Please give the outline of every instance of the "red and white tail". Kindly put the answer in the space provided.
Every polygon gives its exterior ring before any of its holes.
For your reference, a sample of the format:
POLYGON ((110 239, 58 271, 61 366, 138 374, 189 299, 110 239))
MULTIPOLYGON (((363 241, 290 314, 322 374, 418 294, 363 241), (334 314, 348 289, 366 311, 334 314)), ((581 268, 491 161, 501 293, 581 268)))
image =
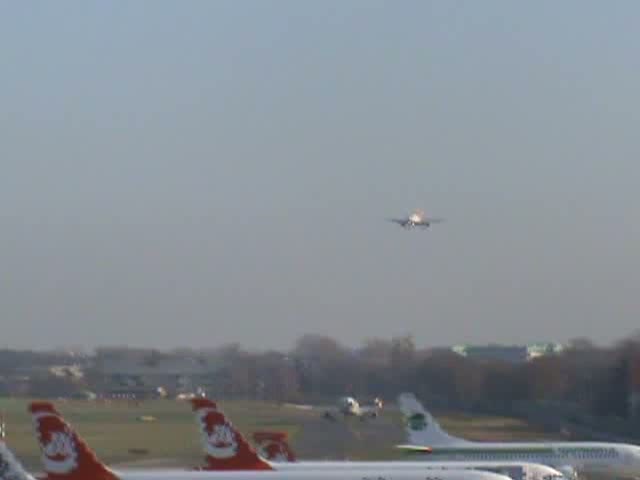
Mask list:
POLYGON ((200 470, 273 470, 272 466, 258 455, 242 435, 218 409, 216 403, 206 398, 195 398, 190 401, 198 423, 206 456, 207 465, 200 470))
POLYGON ((288 442, 288 436, 286 432, 259 431, 253 433, 253 441, 258 447, 258 451, 260 455, 270 461, 279 462, 296 462, 296 457, 288 442))
POLYGON ((48 402, 34 402, 29 405, 42 455, 42 463, 47 476, 47 480, 118 480, 117 476, 103 464, 99 460, 93 452, 62 417, 52 404, 48 402))

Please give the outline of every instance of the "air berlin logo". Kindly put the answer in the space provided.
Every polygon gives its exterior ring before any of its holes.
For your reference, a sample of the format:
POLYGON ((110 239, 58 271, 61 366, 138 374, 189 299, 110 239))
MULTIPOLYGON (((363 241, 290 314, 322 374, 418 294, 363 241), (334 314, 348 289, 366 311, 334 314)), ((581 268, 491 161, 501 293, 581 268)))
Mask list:
POLYGON ((50 473, 63 474, 73 471, 77 466, 77 455, 74 442, 69 432, 65 431, 53 432, 49 434, 50 438, 48 442, 42 442, 43 462, 46 471, 50 473))
POLYGON ((200 424, 204 448, 209 455, 217 459, 228 459, 236 456, 238 449, 238 443, 231 426, 220 413, 213 409, 202 409, 197 416, 200 424))
POLYGON ((228 425, 224 424, 225 425, 217 425, 213 427, 212 433, 208 435, 208 451, 213 457, 223 459, 230 458, 236 455, 238 446, 232 430, 228 425))
POLYGON ((282 443, 275 441, 264 441, 260 446, 260 452, 263 457, 273 461, 280 462, 287 462, 288 458, 287 453, 282 443))

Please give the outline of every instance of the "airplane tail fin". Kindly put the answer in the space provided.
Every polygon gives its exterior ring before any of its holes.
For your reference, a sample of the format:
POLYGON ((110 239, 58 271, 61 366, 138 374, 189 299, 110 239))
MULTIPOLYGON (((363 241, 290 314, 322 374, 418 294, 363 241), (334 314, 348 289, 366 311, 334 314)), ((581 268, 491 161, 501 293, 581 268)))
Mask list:
POLYGON ((272 466, 268 462, 261 458, 241 434, 217 407, 216 403, 206 398, 195 398, 190 401, 198 423, 206 456, 207 466, 201 470, 273 470, 272 466))
POLYGON ((295 455, 288 442, 288 436, 286 432, 260 431, 253 433, 253 440, 258 447, 260 455, 270 461, 287 463, 296 461, 295 455))
POLYGON ((412 393, 401 393, 398 398, 398 405, 405 418, 407 437, 408 442, 415 445, 439 446, 466 443, 466 440, 450 435, 445 431, 441 427, 435 419, 421 404, 412 393))
POLYGON ((42 463, 47 476, 47 480, 118 480, 118 477, 99 460, 94 453, 76 432, 62 417, 52 404, 48 402, 34 402, 29 405, 42 455, 42 463))
POLYGON ((4 442, 4 441, 0 439, 0 480, 35 480, 33 476, 26 472, 23 467, 4 442))

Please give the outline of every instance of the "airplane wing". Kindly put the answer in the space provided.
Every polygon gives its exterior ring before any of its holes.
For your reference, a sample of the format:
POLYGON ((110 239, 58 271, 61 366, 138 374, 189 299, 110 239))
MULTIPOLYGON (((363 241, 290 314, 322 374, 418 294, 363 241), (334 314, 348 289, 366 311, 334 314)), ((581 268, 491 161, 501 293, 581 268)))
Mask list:
POLYGON ((284 408, 285 407, 292 408, 300 410, 313 410, 315 406, 304 404, 303 404, 283 403, 284 408))
POLYGON ((445 221, 445 219, 443 218, 427 218, 423 219, 424 224, 425 223, 441 223, 445 221))
POLYGON ((389 218, 386 220, 393 223, 396 223, 402 225, 405 223, 406 223, 406 221, 405 219, 389 218))

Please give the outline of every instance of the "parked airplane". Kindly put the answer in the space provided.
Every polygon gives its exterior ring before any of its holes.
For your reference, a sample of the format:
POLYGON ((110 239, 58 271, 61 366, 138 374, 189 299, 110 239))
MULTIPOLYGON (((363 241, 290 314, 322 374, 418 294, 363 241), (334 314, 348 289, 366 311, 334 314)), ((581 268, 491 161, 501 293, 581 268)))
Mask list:
POLYGON ((409 229, 419 226, 424 228, 428 228, 431 224, 443 222, 445 220, 442 218, 432 218, 426 217, 425 213, 421 210, 415 210, 406 217, 402 218, 390 218, 389 221, 398 224, 404 228, 409 229))
MULTIPOLYGON (((498 462, 446 462, 434 463, 422 461, 415 462, 401 461, 386 462, 382 461, 306 461, 277 463, 269 463, 250 448, 242 435, 231 423, 218 408, 216 403, 208 399, 193 399, 191 401, 199 425, 206 454, 207 468, 213 470, 223 469, 227 470, 231 468, 231 458, 220 458, 219 447, 212 449, 212 444, 218 444, 217 436, 225 439, 226 445, 230 445, 229 440, 233 439, 238 444, 237 459, 233 460, 233 469, 265 469, 267 464, 271 468, 284 472, 316 470, 327 471, 377 470, 391 468, 395 471, 420 471, 424 473, 435 473, 442 470, 455 471, 471 470, 498 473, 506 475, 513 480, 564 480, 562 473, 548 466, 517 462, 502 461, 498 462)), ((276 434, 279 442, 286 450, 291 451, 285 437, 276 434)), ((282 462, 282 454, 275 457, 282 462)), ((273 460, 267 456, 266 460, 273 460)))
MULTIPOLYGON (((45 480, 510 480, 506 476, 487 472, 450 470, 452 471, 434 470, 425 475, 425 471, 415 470, 394 471, 389 463, 386 468, 366 469, 355 469, 347 471, 325 471, 318 469, 307 469, 303 471, 275 471, 269 466, 270 471, 228 471, 214 472, 207 469, 185 470, 175 470, 167 469, 116 471, 107 467, 102 463, 73 429, 49 402, 33 402, 30 407, 42 453, 42 460, 46 475, 45 480)), ((233 459, 242 449, 242 440, 234 436, 229 428, 223 424, 214 424, 206 436, 209 455, 224 461, 233 459)), ((256 452, 250 447, 244 451, 243 456, 256 452)))
POLYGON ((380 411, 383 407, 383 403, 379 398, 375 398, 372 405, 361 405, 355 398, 348 396, 339 398, 336 408, 326 409, 323 416, 328 419, 336 420, 339 415, 346 417, 350 416, 357 417, 363 420, 377 417, 380 411))
MULTIPOLYGON (((512 480, 563 480, 564 476, 561 472, 545 465, 522 462, 488 462, 484 461, 476 462, 414 462, 402 461, 395 468, 451 469, 472 470, 480 470, 498 473, 509 476, 512 480)), ((254 443, 258 444, 258 452, 260 456, 271 462, 296 462, 295 454, 289 444, 286 432, 254 432, 253 437, 254 443)), ((340 462, 325 462, 303 461, 300 463, 306 466, 318 465, 322 468, 326 468, 330 464, 336 464, 340 462)), ((378 462, 356 462, 361 466, 374 469, 378 462)))
POLYGON ((581 473, 602 473, 636 477, 640 475, 640 446, 620 443, 600 442, 477 442, 455 437, 444 431, 433 417, 411 393, 403 393, 398 398, 399 406, 407 421, 406 426, 410 444, 397 446, 403 450, 426 453, 425 457, 431 460, 490 460, 494 461, 515 460, 545 464, 554 467, 569 477, 576 477, 581 473))

